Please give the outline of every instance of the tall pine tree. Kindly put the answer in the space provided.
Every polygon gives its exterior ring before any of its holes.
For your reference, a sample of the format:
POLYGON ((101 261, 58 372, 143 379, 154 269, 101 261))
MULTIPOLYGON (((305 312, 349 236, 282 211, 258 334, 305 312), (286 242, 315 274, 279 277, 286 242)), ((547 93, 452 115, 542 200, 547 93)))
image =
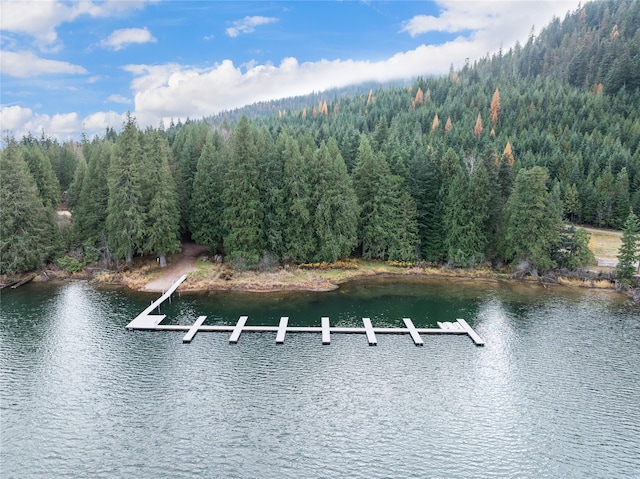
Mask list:
POLYGON ((224 248, 231 261, 238 267, 255 267, 263 253, 266 245, 264 230, 264 208, 261 202, 258 156, 252 128, 244 115, 239 121, 236 127, 231 140, 231 146, 230 159, 225 177, 224 200, 224 225, 225 229, 224 248))
POLYGON ((143 252, 157 254, 161 268, 166 266, 166 255, 180 251, 180 218, 179 199, 174 179, 170 169, 170 157, 172 153, 166 140, 158 130, 147 130, 143 137, 143 162, 145 166, 143 182, 148 200, 145 217, 146 221, 145 236, 143 252))
POLYGON ((39 268, 56 250, 56 228, 54 210, 44 204, 35 181, 31 174, 19 148, 14 140, 9 140, 8 145, 0 153, 0 214, 0 274, 14 274, 39 268))
POLYGON ((219 133, 215 132, 208 136, 199 159, 193 185, 191 200, 189 227, 193 239, 200 244, 207 245, 212 253, 222 253, 223 238, 224 234, 222 219, 223 219, 223 189, 227 150, 226 145, 219 133))
POLYGON ((313 188, 311 210, 313 219, 315 238, 314 244, 315 248, 313 259, 318 262, 334 262, 338 259, 349 255, 357 243, 357 228, 358 210, 357 199, 347 169, 336 142, 331 137, 327 143, 322 143, 318 149, 313 160, 312 181, 313 188))
POLYGON ((109 242, 117 258, 124 258, 127 263, 131 262, 134 254, 141 253, 144 249, 144 242, 146 222, 142 174, 142 150, 140 142, 140 134, 134 118, 128 113, 122 132, 118 136, 115 147, 115 153, 111 161, 108 178, 109 194, 106 223, 109 242))

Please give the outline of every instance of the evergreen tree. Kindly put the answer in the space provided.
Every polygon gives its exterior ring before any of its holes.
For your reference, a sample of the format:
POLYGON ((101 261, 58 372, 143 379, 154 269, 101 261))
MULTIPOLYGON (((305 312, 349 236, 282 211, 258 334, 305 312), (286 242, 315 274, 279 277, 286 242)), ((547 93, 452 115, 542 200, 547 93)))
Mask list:
POLYGON ((546 270, 552 268, 555 264, 551 256, 558 241, 561 225, 560 213, 552 202, 546 184, 548 180, 548 173, 546 169, 538 166, 531 169, 523 169, 519 171, 515 181, 514 189, 506 204, 503 214, 500 242, 503 258, 509 261, 528 261, 535 269, 546 270))
POLYGON ((56 208, 60 202, 61 198, 60 191, 60 186, 49 159, 44 153, 39 145, 34 145, 23 149, 23 154, 38 188, 41 197, 45 205, 49 207, 56 208))
POLYGON ((440 165, 437 152, 431 147, 424 147, 421 140, 417 138, 414 142, 410 163, 408 184, 411 195, 415 202, 417 209, 417 221, 420 250, 422 258, 428 261, 440 261, 444 256, 442 218, 442 209, 439 192, 441 187, 440 165))
POLYGON ((68 199, 67 201, 69 208, 73 209, 79 202, 83 184, 87 171, 87 164, 83 156, 81 155, 78 162, 72 181, 69 187, 68 194, 68 199))
POLYGON ((446 259, 449 264, 456 266, 468 266, 479 262, 483 257, 482 247, 478 229, 474 221, 473 214, 469 204, 470 200, 469 190, 470 186, 469 178, 466 170, 459 162, 453 177, 444 193, 443 215, 444 231, 444 242, 446 250, 446 259))
POLYGON ((357 199, 344 161, 339 153, 339 149, 334 139, 330 138, 327 143, 322 142, 314 157, 312 171, 312 184, 314 188, 311 206, 315 237, 314 245, 315 249, 313 259, 318 262, 334 262, 341 258, 349 255, 357 243, 357 232, 358 210, 357 199))
POLYGON ((144 182, 149 200, 146 209, 146 218, 145 237, 143 251, 147 253, 153 253, 159 257, 160 267, 166 267, 166 255, 180 251, 180 219, 179 200, 174 179, 171 172, 169 159, 172 153, 166 140, 158 130, 148 130, 144 135, 144 157, 145 171, 144 182))
POLYGON ((224 232, 222 223, 223 211, 223 193, 224 175, 226 160, 226 145, 219 134, 215 132, 207 138, 197 165, 197 170, 194 180, 191 201, 189 226, 193 239, 200 244, 207 245, 212 253, 221 253, 222 249, 224 232))
POLYGON ((615 275, 616 279, 624 289, 631 286, 634 275, 638 268, 637 264, 640 259, 640 221, 633 211, 630 211, 623 228, 622 237, 622 243, 617 257, 618 261, 615 271, 615 275))
POLYGON ((258 162, 260 173, 260 200, 264 210, 264 224, 263 228, 266 241, 266 249, 278 257, 282 257, 284 246, 284 240, 282 234, 282 224, 283 216, 282 212, 284 200, 283 195, 283 160, 277 150, 272 135, 264 125, 258 132, 256 139, 256 146, 258 154, 258 162))
POLYGON ((44 205, 36 184, 18 146, 14 140, 9 140, 7 147, 0 152, 0 209, 0 274, 14 274, 35 269, 42 265, 46 260, 50 259, 56 248, 56 227, 53 209, 44 205))
POLYGON ((408 261, 415 259, 415 246, 417 242, 417 226, 415 205, 405 189, 403 179, 392 174, 382 152, 374 153, 371 148, 367 137, 362 135, 357 164, 353 172, 354 186, 360 207, 359 231, 363 257, 408 261))
POLYGON ((231 142, 231 148, 230 159, 225 177, 223 223, 225 230, 224 247, 229 258, 239 267, 244 266, 252 268, 256 266, 266 246, 264 231, 264 209, 261 203, 259 168, 257 161, 258 155, 252 130, 247 118, 243 116, 236 126, 231 142))
POLYGON ((284 168, 284 172, 282 196, 284 202, 281 221, 283 228, 284 250, 282 256, 299 263, 309 261, 313 253, 311 208, 311 194, 312 186, 309 180, 309 165, 305 165, 298 143, 287 131, 283 131, 278 138, 279 149, 284 168))
POLYGON ((572 269, 581 268, 595 263, 595 257, 589 246, 590 237, 586 230, 582 228, 577 229, 572 224, 570 227, 563 230, 559 237, 554 259, 559 267, 564 267, 572 269))
POLYGON ((87 169, 78 200, 73 212, 74 220, 74 235, 79 243, 92 247, 101 247, 103 258, 110 258, 106 230, 106 222, 109 198, 108 174, 113 156, 113 147, 111 142, 106 141, 92 143, 87 149, 88 155, 87 169))
POLYGON ((118 136, 115 147, 115 153, 112 159, 108 175, 109 194, 106 223, 109 242, 117 258, 124 258, 127 263, 131 262, 134 254, 143 252, 146 222, 144 199, 142 188, 142 151, 140 143, 140 133, 132 116, 128 114, 122 132, 118 136))

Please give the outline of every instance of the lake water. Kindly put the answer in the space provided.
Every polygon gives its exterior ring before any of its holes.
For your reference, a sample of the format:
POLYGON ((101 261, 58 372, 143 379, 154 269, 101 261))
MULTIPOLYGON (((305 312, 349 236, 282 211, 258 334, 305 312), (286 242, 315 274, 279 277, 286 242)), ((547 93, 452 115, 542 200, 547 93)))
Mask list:
POLYGON ((200 315, 208 315, 207 323, 234 324, 239 316, 249 314, 249 324, 277 324, 281 315, 290 316, 290 325, 319 325, 321 316, 330 316, 332 325, 361 325, 361 317, 371 317, 374 326, 402 326, 402 317, 410 317, 417 327, 435 326, 436 322, 466 318, 487 344, 477 348, 467 336, 423 336, 425 347, 415 347, 408 335, 378 335, 378 347, 368 347, 365 335, 332 335, 331 345, 322 346, 320 334, 288 334, 283 345, 275 345, 275 333, 244 333, 237 345, 228 345, 228 333, 198 333, 191 344, 182 344, 182 332, 131 332, 124 326, 158 296, 76 282, 27 286, 2 294, 0 321, 0 476, 6 479, 55 478, 640 478, 640 310, 620 295, 604 292, 496 282, 379 279, 352 283, 330 293, 277 293, 268 295, 229 293, 178 295, 161 309, 168 322, 191 324, 200 315))

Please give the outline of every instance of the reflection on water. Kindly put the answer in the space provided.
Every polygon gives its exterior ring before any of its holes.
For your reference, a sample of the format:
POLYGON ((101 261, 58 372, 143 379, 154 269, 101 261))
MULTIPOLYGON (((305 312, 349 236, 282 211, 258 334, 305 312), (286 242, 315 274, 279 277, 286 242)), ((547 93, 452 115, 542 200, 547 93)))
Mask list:
POLYGON ((640 476, 640 314, 621 297, 609 293, 538 287, 514 283, 391 279, 355 282, 329 293, 279 293, 268 295, 233 293, 182 294, 161 307, 169 322, 190 324, 203 313, 209 323, 235 324, 239 316, 249 314, 251 324, 276 324, 281 315, 289 315, 291 325, 319 325, 321 316, 330 316, 332 324, 360 325, 362 316, 371 317, 374 325, 402 326, 401 317, 410 317, 419 328, 464 317, 487 342, 484 348, 475 347, 467 336, 424 336, 425 346, 417 349, 408 336, 380 335, 378 347, 368 347, 363 335, 333 335, 331 346, 321 346, 319 334, 288 334, 285 345, 275 346, 275 333, 243 334, 237 345, 228 345, 228 334, 199 333, 191 345, 182 344, 182 332, 128 332, 123 327, 156 297, 77 283, 26 286, 2 295, 0 322, 1 473, 3 478, 96 477, 176 478, 187 477, 361 477, 455 477, 619 478, 640 476))

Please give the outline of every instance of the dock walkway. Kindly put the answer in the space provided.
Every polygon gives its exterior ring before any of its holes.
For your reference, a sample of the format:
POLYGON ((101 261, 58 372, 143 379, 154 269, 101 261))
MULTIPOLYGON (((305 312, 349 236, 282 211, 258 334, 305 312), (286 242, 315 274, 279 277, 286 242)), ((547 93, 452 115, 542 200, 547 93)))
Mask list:
POLYGON ((322 345, 329 345, 331 341, 331 334, 339 333, 346 334, 365 334, 369 345, 374 346, 378 344, 377 334, 408 334, 416 346, 423 346, 424 342, 421 335, 443 334, 458 335, 466 335, 478 346, 484 346, 484 341, 464 319, 458 319, 454 322, 438 322, 438 328, 416 328, 411 318, 403 318, 405 328, 390 328, 374 327, 370 318, 362 318, 363 327, 331 327, 329 317, 321 317, 321 326, 301 327, 288 325, 290 317, 282 316, 277 326, 255 326, 247 325, 248 316, 241 316, 235 325, 205 325, 206 316, 199 316, 192 325, 164 325, 160 324, 166 316, 150 314, 173 294, 185 279, 187 275, 183 275, 157 300, 148 307, 125 327, 130 330, 173 331, 181 331, 186 333, 183 339, 183 343, 190 343, 198 332, 230 332, 229 343, 234 344, 238 342, 243 332, 276 332, 276 344, 283 344, 287 333, 313 333, 322 334, 322 345))

